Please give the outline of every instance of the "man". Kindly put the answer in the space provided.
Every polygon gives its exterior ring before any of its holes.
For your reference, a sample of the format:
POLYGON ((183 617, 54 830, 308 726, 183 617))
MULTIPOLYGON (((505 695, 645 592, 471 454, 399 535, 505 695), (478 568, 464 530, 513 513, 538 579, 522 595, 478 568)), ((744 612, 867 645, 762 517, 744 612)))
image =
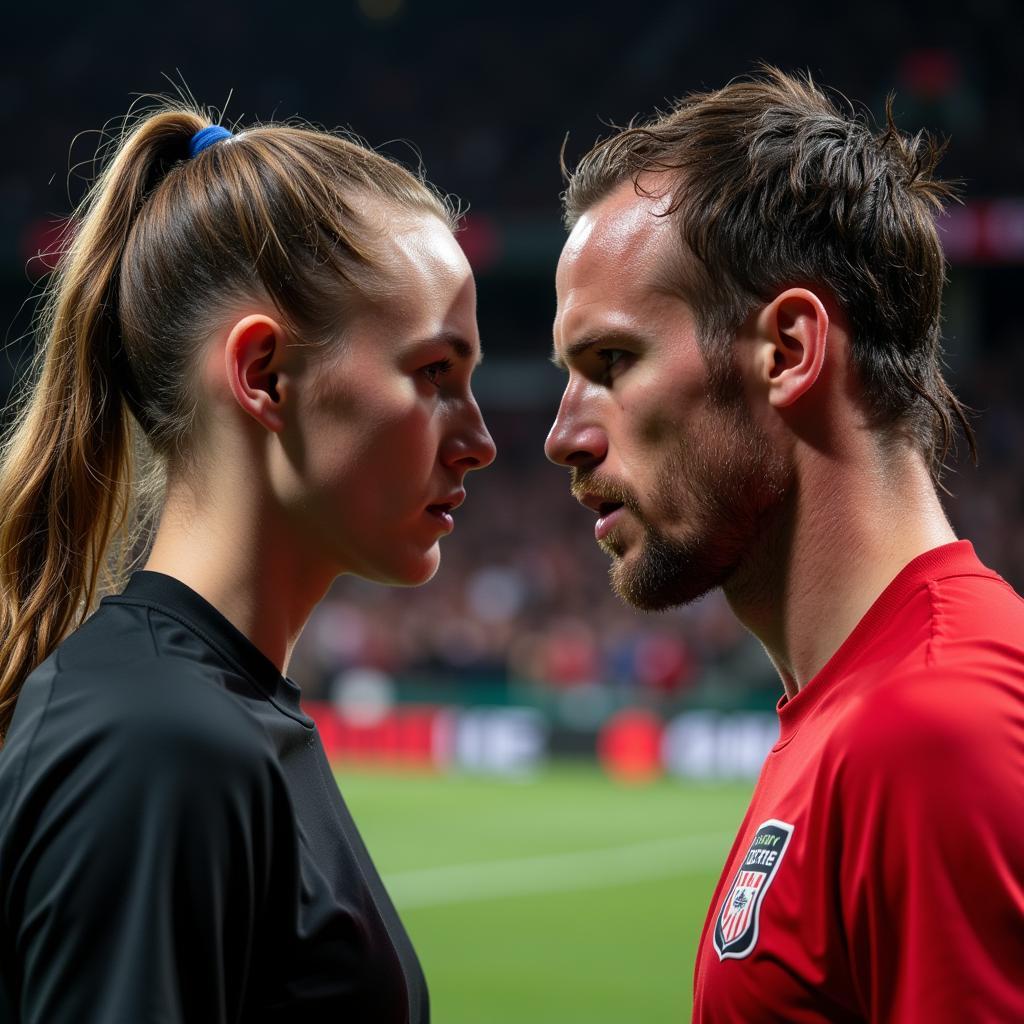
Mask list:
POLYGON ((572 469, 572 494, 597 513, 596 540, 611 557, 611 582, 621 597, 641 609, 664 610, 721 586, 736 615, 760 639, 781 676, 780 739, 769 755, 711 903, 696 958, 694 1019, 701 1022, 1024 1022, 1024 602, 951 531, 935 489, 958 423, 974 445, 962 408, 941 377, 939 331, 944 264, 933 220, 949 190, 931 177, 938 154, 927 136, 905 137, 889 122, 880 132, 840 108, 810 82, 768 69, 757 77, 683 99, 671 113, 597 144, 571 175, 564 201, 570 234, 558 265, 554 360, 568 371, 567 386, 545 449, 550 459, 572 469))

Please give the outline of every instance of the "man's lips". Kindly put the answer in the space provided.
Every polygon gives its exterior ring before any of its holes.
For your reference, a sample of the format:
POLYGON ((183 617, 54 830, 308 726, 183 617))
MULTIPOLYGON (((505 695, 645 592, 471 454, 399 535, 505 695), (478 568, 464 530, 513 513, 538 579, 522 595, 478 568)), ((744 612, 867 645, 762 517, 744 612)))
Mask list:
POLYGON ((605 538, 620 520, 625 513, 625 507, 621 504, 608 502, 605 506, 607 510, 600 513, 595 525, 595 538, 598 542, 605 538))
POLYGON ((599 542, 610 532, 622 517, 624 510, 624 504, 619 501, 614 501, 594 492, 585 492, 576 496, 579 502, 599 515, 595 525, 595 537, 599 542))

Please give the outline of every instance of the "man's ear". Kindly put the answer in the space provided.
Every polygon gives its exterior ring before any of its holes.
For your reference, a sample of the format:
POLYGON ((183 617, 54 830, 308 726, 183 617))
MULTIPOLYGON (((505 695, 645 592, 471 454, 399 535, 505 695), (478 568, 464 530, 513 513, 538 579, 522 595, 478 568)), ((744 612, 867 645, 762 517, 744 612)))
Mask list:
POLYGON ((791 288, 781 293, 760 311, 758 318, 758 371, 771 405, 779 409, 792 405, 810 390, 818 378, 824 364, 828 339, 829 317, 824 305, 817 295, 805 288, 791 288))
POLYGON ((265 314, 250 314, 239 320, 229 331, 224 349, 225 367, 230 388, 239 405, 255 419, 271 431, 280 432, 284 427, 281 404, 287 399, 288 377, 284 370, 286 350, 286 334, 280 323, 265 314))

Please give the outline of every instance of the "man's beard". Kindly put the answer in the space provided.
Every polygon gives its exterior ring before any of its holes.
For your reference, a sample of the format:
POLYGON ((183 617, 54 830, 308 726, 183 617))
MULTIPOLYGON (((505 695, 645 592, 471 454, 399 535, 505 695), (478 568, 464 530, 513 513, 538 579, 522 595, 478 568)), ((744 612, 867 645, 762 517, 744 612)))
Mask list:
MULTIPOLYGON (((757 545, 762 544, 771 524, 791 491, 792 473, 763 432, 758 429, 741 401, 716 410, 713 422, 694 439, 682 440, 660 468, 648 502, 660 523, 677 525, 676 535, 645 520, 634 495, 622 492, 608 495, 606 487, 597 488, 603 496, 622 502, 643 530, 629 558, 624 557, 627 547, 616 539, 615 530, 599 543, 614 558, 610 571, 611 585, 620 598, 644 611, 657 611, 690 603, 728 581, 757 545)), ((574 481, 574 490, 588 491, 583 472, 574 481)))

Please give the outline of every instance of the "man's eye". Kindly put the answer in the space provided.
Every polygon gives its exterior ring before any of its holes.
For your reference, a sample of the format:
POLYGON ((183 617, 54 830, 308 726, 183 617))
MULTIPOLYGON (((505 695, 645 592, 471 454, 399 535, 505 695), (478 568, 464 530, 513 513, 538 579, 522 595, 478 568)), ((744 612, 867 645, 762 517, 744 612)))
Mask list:
POLYGON ((422 371, 429 381, 436 386, 439 386, 441 378, 453 368, 453 364, 452 360, 447 358, 432 363, 424 367, 422 371))
POLYGON ((603 364, 603 372, 606 377, 611 377, 622 371, 628 363, 628 359, 629 353, 624 350, 609 348, 598 350, 596 354, 603 364))

